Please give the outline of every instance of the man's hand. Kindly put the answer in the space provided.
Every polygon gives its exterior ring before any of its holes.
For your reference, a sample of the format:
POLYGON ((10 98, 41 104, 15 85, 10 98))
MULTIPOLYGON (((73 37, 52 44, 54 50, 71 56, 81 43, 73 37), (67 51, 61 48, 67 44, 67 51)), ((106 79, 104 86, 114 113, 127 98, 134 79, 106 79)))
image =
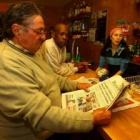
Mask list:
POLYGON ((98 109, 93 112, 94 121, 94 125, 106 125, 106 124, 110 123, 111 119, 111 112, 107 110, 105 109, 107 108, 100 108, 102 109, 98 109))
POLYGON ((77 85, 77 89, 80 89, 78 90, 82 89, 86 91, 87 92, 89 92, 89 89, 88 88, 93 84, 85 83, 78 83, 77 85))
POLYGON ((88 62, 75 62, 74 65, 76 67, 82 65, 84 65, 88 66, 88 62))
POLYGON ((88 62, 75 62, 74 65, 76 67, 78 67, 78 71, 79 73, 83 73, 87 71, 88 67, 88 62))
POLYGON ((78 68, 78 72, 81 73, 82 73, 86 72, 88 67, 86 66, 88 65, 81 65, 77 66, 78 68))

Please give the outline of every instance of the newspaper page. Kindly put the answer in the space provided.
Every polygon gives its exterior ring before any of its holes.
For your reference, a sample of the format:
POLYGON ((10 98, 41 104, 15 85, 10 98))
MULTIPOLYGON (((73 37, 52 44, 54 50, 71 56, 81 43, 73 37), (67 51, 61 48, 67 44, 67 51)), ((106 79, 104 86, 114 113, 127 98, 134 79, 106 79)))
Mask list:
POLYGON ((122 76, 117 75, 108 79, 103 81, 104 82, 99 82, 99 83, 94 85, 89 88, 91 90, 88 92, 83 91, 85 90, 79 90, 62 94, 62 108, 70 110, 79 110, 85 112, 89 111, 90 112, 99 108, 105 107, 106 106, 111 107, 112 105, 121 93, 125 87, 129 85, 130 84, 121 77, 122 76))
POLYGON ((140 106, 140 102, 137 101, 132 98, 128 91, 129 90, 126 90, 122 97, 116 100, 112 107, 111 108, 112 113, 113 112, 117 112, 123 110, 136 107, 139 106, 140 106))
POLYGON ((95 78, 86 78, 82 76, 83 77, 81 77, 74 81, 76 81, 84 83, 96 84, 100 82, 99 79, 95 78))

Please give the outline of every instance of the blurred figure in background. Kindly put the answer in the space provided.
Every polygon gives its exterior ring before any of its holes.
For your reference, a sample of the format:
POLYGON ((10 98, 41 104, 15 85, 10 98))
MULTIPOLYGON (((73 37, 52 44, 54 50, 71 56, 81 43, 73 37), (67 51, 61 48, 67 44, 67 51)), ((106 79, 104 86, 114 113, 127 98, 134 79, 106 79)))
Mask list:
POLYGON ((105 66, 107 63, 107 67, 108 75, 110 77, 114 75, 121 75, 123 76, 126 70, 128 64, 130 60, 130 51, 128 47, 128 46, 123 38, 123 33, 121 28, 115 28, 111 30, 109 37, 108 37, 104 46, 102 50, 101 51, 100 59, 98 68, 96 69, 96 73, 99 73, 101 69, 106 68, 105 66))
POLYGON ((40 50, 36 53, 49 64, 54 71, 56 73, 62 76, 67 76, 75 74, 77 72, 86 72, 88 63, 86 62, 80 62, 76 63, 66 62, 66 45, 68 40, 69 30, 69 26, 63 23, 59 23, 55 25, 51 28, 51 39, 47 39, 42 45, 40 50))

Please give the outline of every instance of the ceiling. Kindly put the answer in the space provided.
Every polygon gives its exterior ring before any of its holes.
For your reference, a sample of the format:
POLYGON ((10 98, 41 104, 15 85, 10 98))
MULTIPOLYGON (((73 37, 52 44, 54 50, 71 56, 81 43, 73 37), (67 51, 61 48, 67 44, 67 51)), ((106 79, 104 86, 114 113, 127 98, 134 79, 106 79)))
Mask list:
MULTIPOLYGON (((37 5, 44 5, 44 6, 63 6, 66 5, 68 3, 73 0, 31 0, 31 1, 34 1, 37 5)), ((8 2, 8 3, 11 3, 11 2, 17 2, 17 1, 21 1, 21 0, 0 0, 0 2, 8 2)), ((23 0, 22 0, 23 1, 23 0)))

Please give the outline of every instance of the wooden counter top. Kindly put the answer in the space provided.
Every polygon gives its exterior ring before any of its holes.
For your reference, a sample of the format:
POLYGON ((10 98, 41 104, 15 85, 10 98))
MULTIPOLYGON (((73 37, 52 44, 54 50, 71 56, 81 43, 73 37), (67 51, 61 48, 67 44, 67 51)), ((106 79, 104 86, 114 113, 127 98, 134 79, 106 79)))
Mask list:
POLYGON ((140 140, 140 107, 135 107, 137 108, 134 108, 117 112, 112 114, 112 120, 110 124, 105 126, 99 127, 97 129, 101 135, 102 135, 105 140, 140 140))
POLYGON ((69 76, 69 78, 75 80, 83 76, 86 78, 94 78, 92 77, 97 78, 98 76, 97 75, 93 70, 89 69, 88 69, 86 73, 77 73, 73 75, 69 76))
MULTIPOLYGON (((105 126, 97 127, 98 132, 100 133, 105 140, 140 140, 140 107, 136 107, 134 108, 125 110, 113 113, 112 114, 112 120, 110 124, 105 126)), ((96 77, 98 77, 97 76, 94 71, 93 71, 89 69, 87 72, 88 73, 78 73, 72 76, 70 76, 70 78, 75 80, 81 76, 83 76, 87 78, 96 77)))

